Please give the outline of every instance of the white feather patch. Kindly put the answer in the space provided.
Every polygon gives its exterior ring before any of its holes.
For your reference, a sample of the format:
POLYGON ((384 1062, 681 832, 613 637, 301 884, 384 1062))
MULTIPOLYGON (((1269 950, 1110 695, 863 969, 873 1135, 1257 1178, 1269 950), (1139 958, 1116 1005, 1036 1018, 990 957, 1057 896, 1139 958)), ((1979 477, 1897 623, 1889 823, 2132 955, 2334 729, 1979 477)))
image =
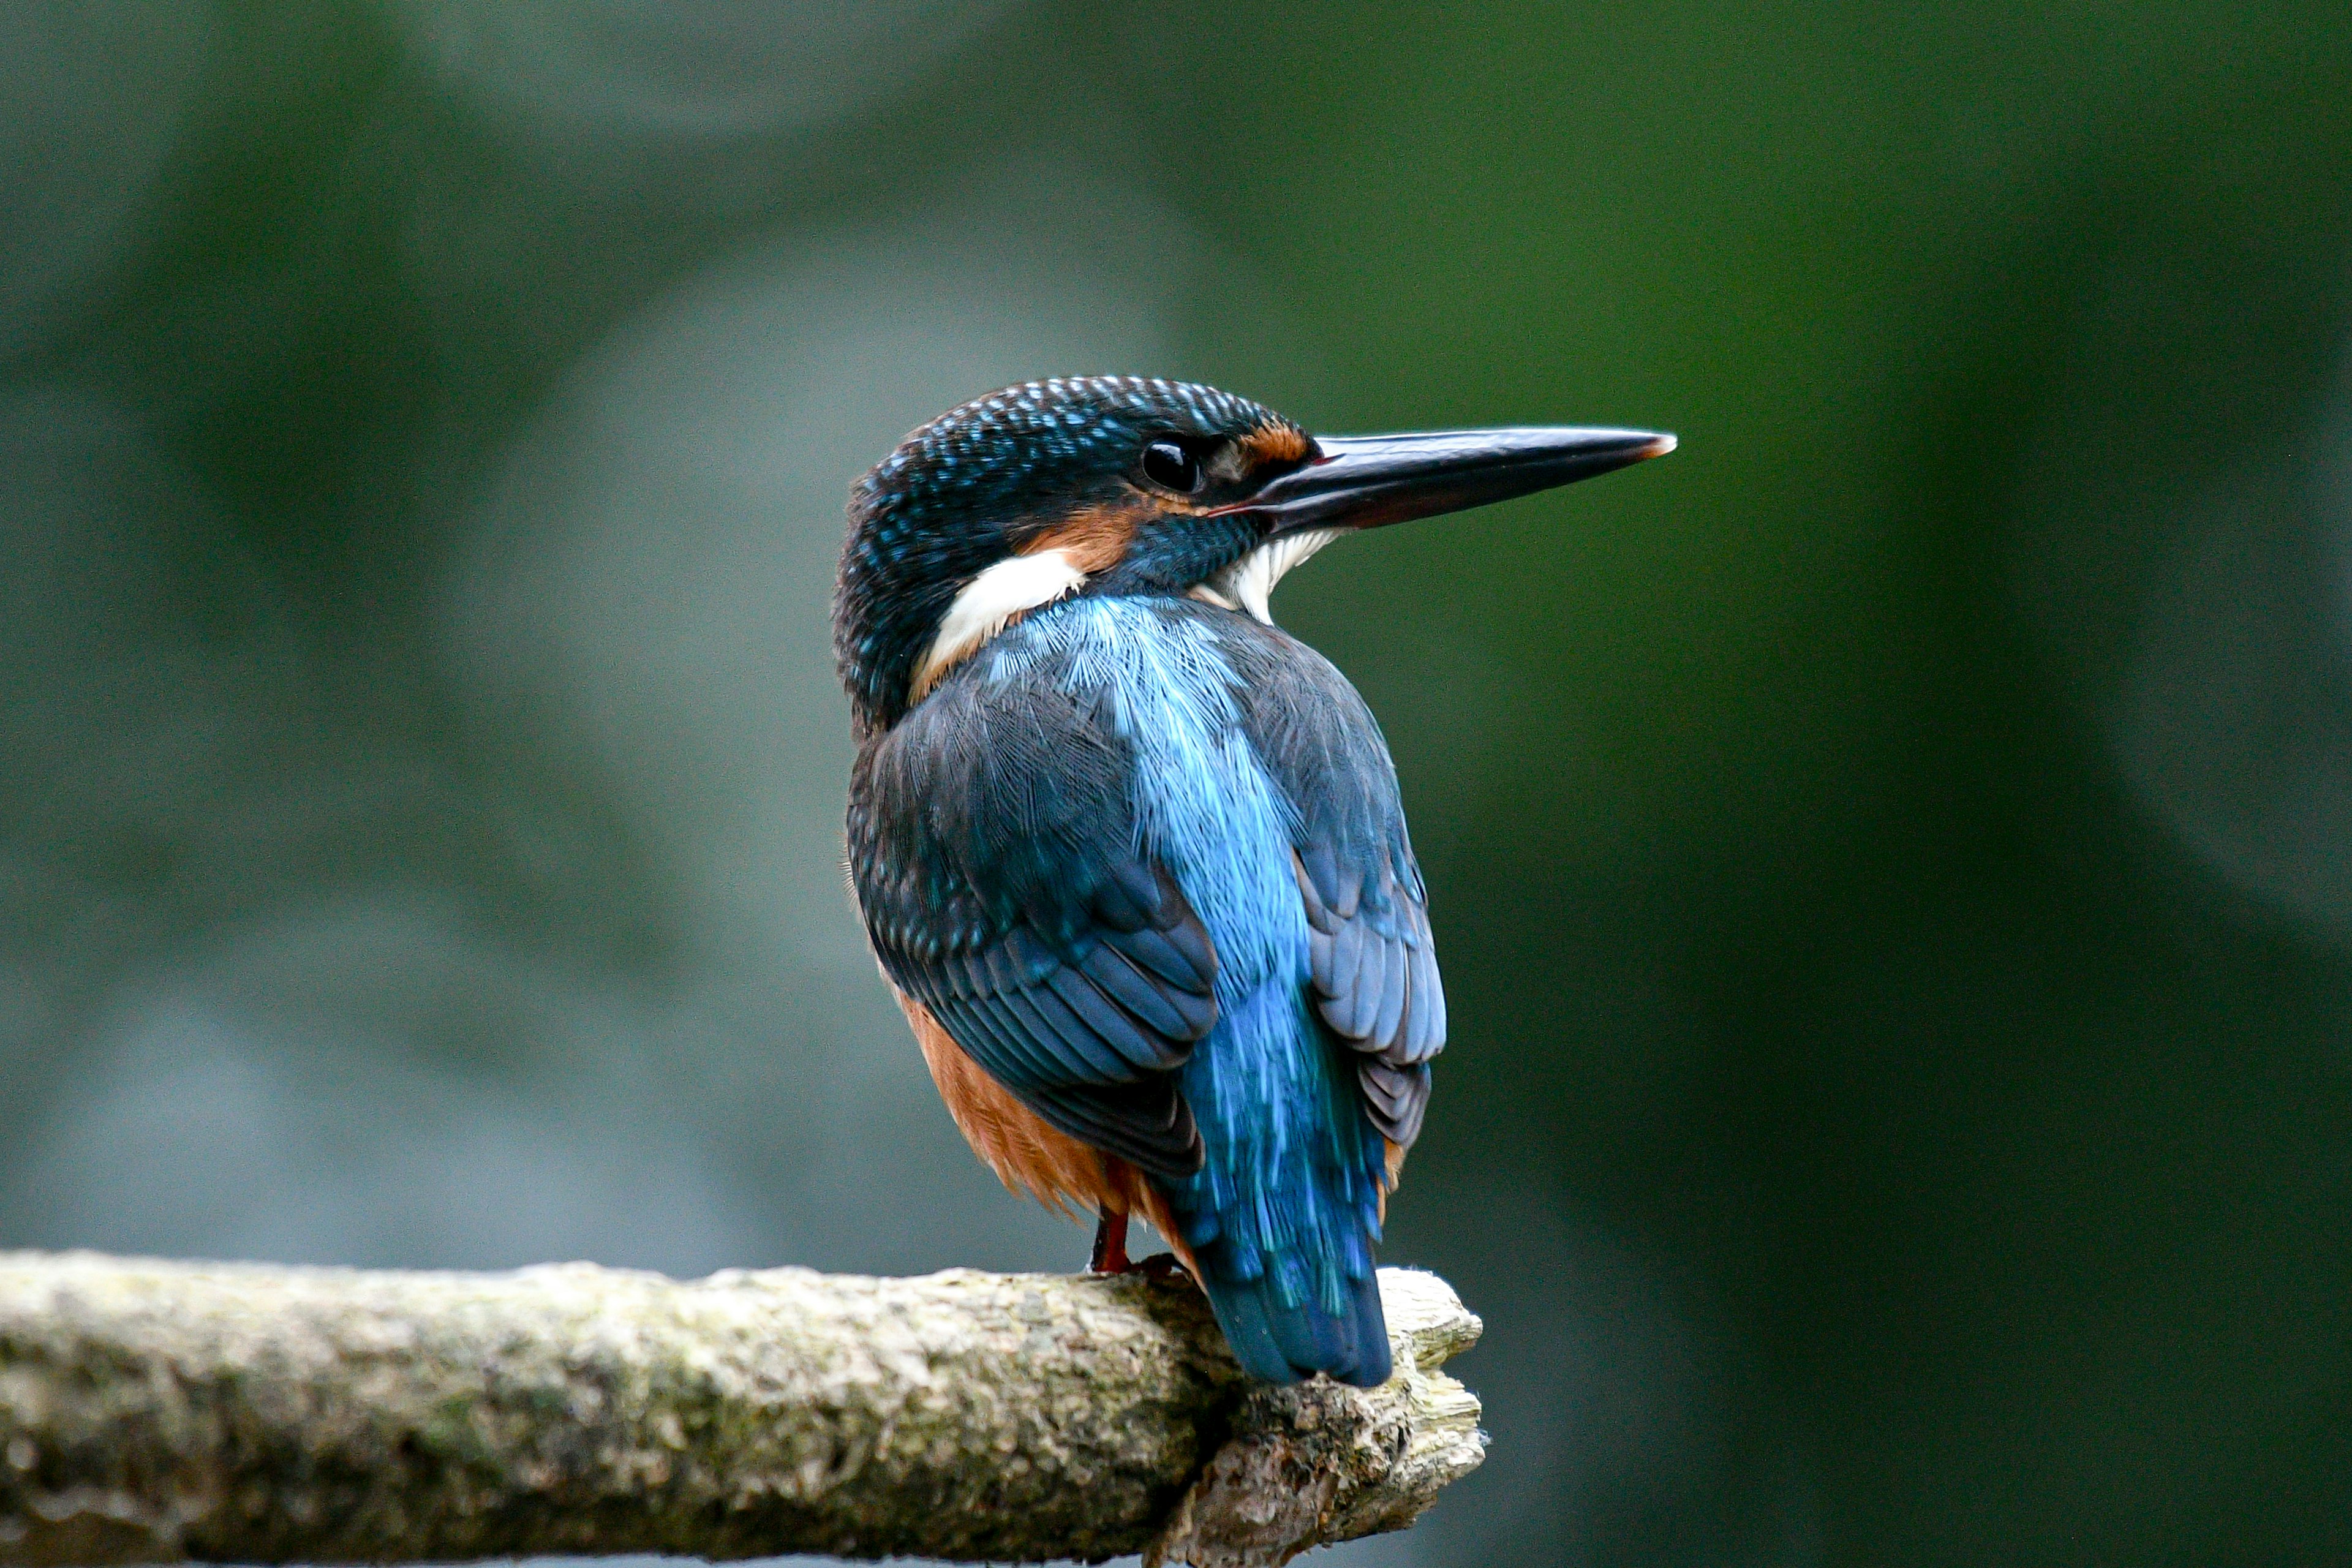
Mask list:
POLYGON ((1244 611, 1263 623, 1272 625, 1269 596, 1283 576, 1347 531, 1340 527, 1303 531, 1267 542, 1190 591, 1192 596, 1230 610, 1244 611))
POLYGON ((914 674, 909 701, 919 701, 943 676, 1000 633, 1016 616, 1062 597, 1086 582, 1086 574, 1076 568, 1062 550, 1051 549, 1034 553, 1009 556, 977 575, 958 593, 914 674))

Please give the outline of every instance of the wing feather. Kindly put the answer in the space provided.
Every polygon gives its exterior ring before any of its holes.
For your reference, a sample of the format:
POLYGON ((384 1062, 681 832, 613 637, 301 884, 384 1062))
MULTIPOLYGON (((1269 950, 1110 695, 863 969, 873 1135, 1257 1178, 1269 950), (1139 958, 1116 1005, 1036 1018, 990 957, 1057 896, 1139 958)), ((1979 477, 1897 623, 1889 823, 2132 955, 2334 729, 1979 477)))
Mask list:
POLYGON ((961 1049, 1051 1126, 1160 1176, 1180 1176, 1200 1168, 1202 1140, 1174 1076, 1215 1022, 1216 952, 1204 926, 1168 873, 1135 850, 1127 756, 1093 704, 1073 700, 1050 684, 1013 689, 952 677, 893 730, 866 740, 853 774, 850 829, 854 879, 874 950, 892 981, 923 1005, 961 1049))
POLYGON ((1242 658, 1247 691, 1245 722, 1255 748, 1296 809, 1295 870, 1307 921, 1314 1001, 1326 1026, 1356 1054, 1360 1087, 1367 1116, 1399 1148, 1409 1146, 1420 1129, 1430 1089, 1430 1062, 1445 1045, 1446 1012, 1423 880, 1411 848, 1394 771, 1378 725, 1352 687, 1326 659, 1276 628, 1257 626, 1242 658))

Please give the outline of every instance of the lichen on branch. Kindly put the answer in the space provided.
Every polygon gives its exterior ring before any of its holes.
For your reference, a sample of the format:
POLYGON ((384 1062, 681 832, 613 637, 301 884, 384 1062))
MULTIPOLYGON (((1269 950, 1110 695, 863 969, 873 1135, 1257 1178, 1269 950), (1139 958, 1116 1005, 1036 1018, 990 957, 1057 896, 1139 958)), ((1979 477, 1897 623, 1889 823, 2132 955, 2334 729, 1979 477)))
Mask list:
POLYGON ((0 1253, 0 1565, 180 1562, 425 1562, 562 1553, 662 1552, 724 1560, 794 1552, 1024 1561, 1145 1552, 1153 1562, 1276 1564, 1308 1546, 1408 1525, 1484 1454, 1476 1399, 1437 1367, 1476 1339, 1478 1321, 1434 1275, 1381 1271, 1399 1374, 1381 1388, 1252 1388, 1236 1371, 1197 1292, 1143 1279, 949 1271, 916 1279, 829 1276, 798 1268, 727 1272, 696 1282, 574 1264, 497 1274, 415 1273, 165 1263, 77 1254, 0 1253))

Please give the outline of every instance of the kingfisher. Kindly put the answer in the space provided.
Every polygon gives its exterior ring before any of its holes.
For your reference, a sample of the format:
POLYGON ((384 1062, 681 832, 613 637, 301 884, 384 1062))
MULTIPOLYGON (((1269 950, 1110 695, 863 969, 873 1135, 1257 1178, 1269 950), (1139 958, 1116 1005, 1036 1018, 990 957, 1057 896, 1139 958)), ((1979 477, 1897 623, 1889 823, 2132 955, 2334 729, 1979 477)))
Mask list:
POLYGON ((834 610, 835 651, 856 731, 846 831, 850 879, 871 944, 955 1123, 1006 1186, 1098 1218, 1092 1268, 1123 1272, 1129 1218, 1148 1221, 1200 1287, 1244 1371, 1275 1384, 1322 1374, 1366 1387, 1391 1375, 1373 1253, 1404 1158, 1421 1129, 1447 1019, 1423 877, 1412 855, 1391 752, 1368 705, 1330 661, 1274 625, 1268 599, 1283 575, 1341 535, 1540 491, 1671 451, 1675 437, 1617 427, 1527 427, 1324 437, 1248 399, 1197 384, 1098 375, 1025 382, 970 401, 919 427, 853 486, 834 610))

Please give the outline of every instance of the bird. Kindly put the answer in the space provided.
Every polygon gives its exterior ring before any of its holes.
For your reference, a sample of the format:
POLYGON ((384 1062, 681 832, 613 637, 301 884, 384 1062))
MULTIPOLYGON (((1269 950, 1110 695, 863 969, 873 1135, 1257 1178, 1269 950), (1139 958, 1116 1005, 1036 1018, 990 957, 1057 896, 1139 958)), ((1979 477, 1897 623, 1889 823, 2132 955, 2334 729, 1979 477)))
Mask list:
POLYGON ((1367 703, 1328 659, 1274 625, 1268 598, 1285 574, 1342 536, 1560 486, 1671 451, 1674 436, 1617 427, 1518 427, 1322 437, 1255 401, 1196 383, 1108 374, 1034 380, 976 397, 918 427, 853 485, 834 606, 835 650, 856 737, 845 832, 848 877, 871 947, 956 1125, 1005 1185, 1097 1222, 1092 1268, 1124 1272, 1129 1220, 1147 1220, 1201 1288, 1241 1369, 1269 1384, 1327 1376, 1369 1388, 1392 1374, 1373 1258, 1391 1192, 1422 1125, 1447 1018, 1423 879, 1411 846, 1391 754, 1367 703))

